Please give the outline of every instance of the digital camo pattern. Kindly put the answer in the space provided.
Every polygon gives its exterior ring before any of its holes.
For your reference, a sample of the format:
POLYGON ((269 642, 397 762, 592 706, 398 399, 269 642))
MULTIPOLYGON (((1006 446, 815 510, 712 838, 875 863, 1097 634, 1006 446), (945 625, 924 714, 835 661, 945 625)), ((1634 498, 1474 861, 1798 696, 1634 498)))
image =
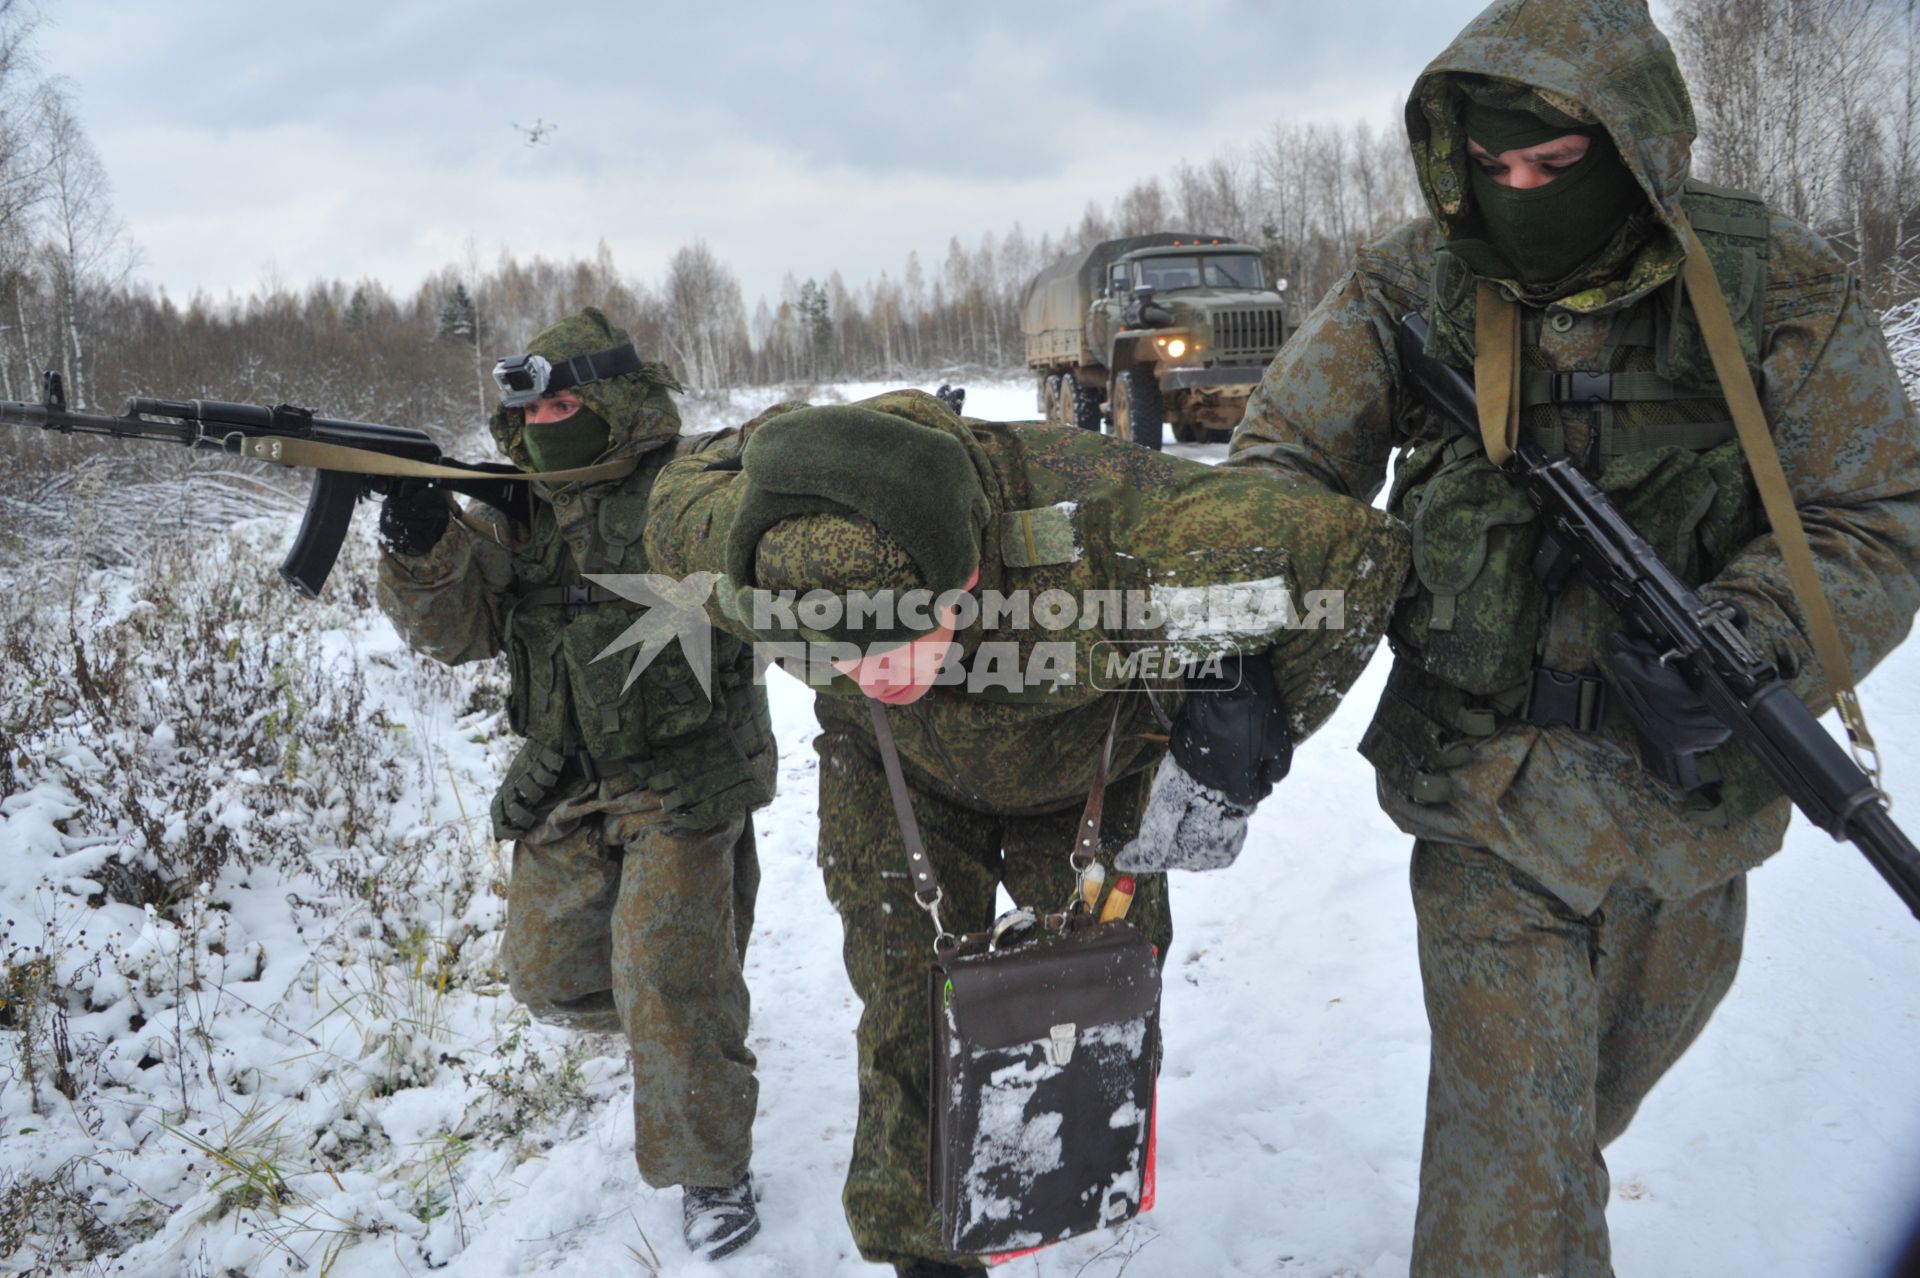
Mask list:
MULTIPOLYGON (((876 1263, 901 1263, 920 1258, 952 1259, 940 1242, 940 1221, 930 1201, 928 973, 933 959, 934 926, 913 898, 904 848, 882 767, 869 739, 829 729, 815 741, 821 757, 819 858, 828 896, 843 924, 846 973, 863 1006, 857 1033, 860 1092, 858 1121, 843 1200, 851 1232, 863 1258, 876 1263)), ((982 811, 913 786, 913 804, 943 893, 942 920, 954 932, 982 930, 993 920, 998 884, 1019 904, 1053 908, 1066 903, 1076 881, 1068 859, 1085 793, 1073 804, 1044 814, 1010 817, 982 811)), ((1101 857, 1113 882, 1111 857, 1135 829, 1147 795, 1148 775, 1138 774, 1110 784, 1106 792, 1101 857)), ((1165 960, 1172 933, 1165 878, 1142 875, 1127 919, 1142 930, 1165 960)))
POLYGON ((1412 877, 1423 985, 1434 1040, 1412 1278, 1612 1278, 1605 1213, 1611 1187, 1601 1150, 1624 1130, 1650 1089, 1693 1041, 1734 980, 1745 917, 1745 879, 1739 876, 1695 897, 1665 901, 1635 887, 1615 887, 1598 911, 1580 915, 1498 856, 1483 850, 1421 841, 1415 848, 1412 877))
MULTIPOLYGON (((1920 459, 1912 416, 1874 320, 1842 265, 1817 236, 1784 218, 1772 219, 1764 317, 1763 404, 1859 678, 1905 636, 1920 592, 1920 459)), ((1666 897, 1689 896, 1749 867, 1776 850, 1789 813, 1782 802, 1730 827, 1703 824, 1645 779, 1627 747, 1615 736, 1533 728, 1508 719, 1478 736, 1461 723, 1441 723, 1417 746, 1447 779, 1447 801, 1423 804, 1383 775, 1382 801, 1401 827, 1420 836, 1498 848, 1570 905, 1590 912, 1617 880, 1645 883, 1666 897)), ((1445 434, 1439 418, 1402 382, 1391 333, 1402 314, 1431 307, 1430 270, 1438 237, 1431 220, 1401 228, 1360 252, 1355 269, 1323 300, 1257 388, 1230 452, 1229 465, 1281 473, 1368 500, 1379 491, 1392 452, 1445 434)), ((1821 678, 1774 538, 1751 539, 1706 586, 1706 593, 1737 600, 1750 614, 1749 632, 1796 673, 1795 689, 1822 708, 1821 678)), ((1578 586, 1564 594, 1537 660, 1558 670, 1595 672, 1593 603, 1578 586)), ((1576 368, 1603 343, 1613 310, 1546 328, 1539 354, 1552 368, 1576 368)), ((1493 37, 1522 17, 1596 6, 1536 2, 1496 5, 1470 33, 1478 66, 1494 64, 1493 37)), ((1537 65, 1525 43, 1514 46, 1508 74, 1521 78, 1537 65)), ((1622 52, 1594 46, 1581 61, 1582 77, 1622 52)), ((1623 309, 1665 305, 1664 290, 1623 309)), ((1640 51, 1646 40, 1637 33, 1624 52, 1640 51)), ((1563 409, 1571 429, 1584 410, 1563 409)))
MULTIPOLYGON (((746 812, 771 798, 775 759, 764 689, 753 684, 751 655, 730 638, 716 654, 714 697, 703 694, 677 647, 661 654, 629 689, 625 659, 592 660, 634 617, 626 605, 596 605, 579 611, 525 602, 530 592, 582 583, 582 572, 646 572, 639 541, 653 479, 668 458, 705 451, 733 432, 683 439, 669 391, 677 385, 661 365, 584 387, 579 395, 610 424, 610 456, 643 454, 641 468, 621 481, 535 487, 532 528, 515 528, 488 507, 473 504, 426 556, 381 556, 378 601, 412 647, 450 665, 508 655, 510 724, 525 741, 493 804, 497 837, 517 839, 504 954, 515 994, 541 1016, 604 1029, 625 1028, 635 1064, 636 1161, 649 1184, 730 1185, 746 1172, 756 1095, 752 1055, 744 1045, 749 1004, 739 969, 759 877, 746 812), (590 780, 563 756, 589 755, 606 779, 590 780)), ((627 336, 591 307, 538 335, 532 349, 554 360, 619 345, 627 336)), ((518 465, 529 464, 517 437, 523 415, 503 408, 493 418, 496 439, 518 465)))
MULTIPOLYGON (((1374 509, 1321 491, 1171 457, 1094 433, 1030 424, 963 423, 932 395, 897 391, 866 404, 954 432, 969 449, 996 517, 987 521, 979 592, 1060 591, 1078 600, 1103 591, 1163 592, 1245 583, 1286 589, 1296 602, 1321 589, 1345 592, 1341 625, 1192 636, 1193 648, 1228 653, 1265 651, 1298 741, 1320 726, 1368 662, 1406 574, 1406 530, 1374 509), (1033 556, 1006 514, 1039 511, 1069 519, 1071 534, 1044 533, 1055 554, 1033 556)), ((1022 667, 1038 642, 1073 644, 1073 677, 1037 687, 983 688, 963 696, 942 689, 894 715, 903 766, 917 786, 987 813, 1045 812, 1084 797, 1115 703, 1090 677, 1103 645, 1166 638, 1164 630, 1135 631, 1114 625, 986 630, 983 618, 956 636, 969 653, 1018 650, 1022 667)), ((734 472, 685 458, 665 466, 656 485, 646 538, 649 557, 669 573, 724 572, 734 472)), ((1163 731, 1146 696, 1128 696, 1111 776, 1150 768, 1162 749, 1136 735, 1163 731)), ((823 728, 872 739, 866 711, 852 683, 836 677, 815 704, 823 728)), ((715 623, 749 640, 754 632, 719 602, 731 592, 724 582, 709 607, 715 623)), ((1168 715, 1179 705, 1180 689, 1172 685, 1151 689, 1168 715)))
MULTIPOLYGON (((611 425, 610 446, 602 461, 652 450, 681 436, 681 419, 669 392, 684 389, 664 363, 647 362, 638 374, 628 374, 575 387, 572 392, 611 425)), ((527 352, 557 362, 577 355, 592 354, 630 343, 628 331, 612 324, 598 308, 588 307, 548 327, 532 339, 527 352)), ((520 439, 525 417, 521 409, 497 406, 488 423, 499 449, 524 470, 535 470, 520 439)))
POLYGON ((1690 99, 1667 40, 1650 19, 1645 0, 1496 0, 1422 73, 1407 101, 1406 121, 1417 173, 1431 213, 1452 235, 1470 215, 1468 160, 1458 116, 1465 99, 1579 123, 1604 123, 1670 232, 1628 261, 1604 254, 1597 273, 1563 295, 1570 310, 1585 311, 1637 299, 1670 279, 1685 254, 1678 232, 1681 188, 1688 172, 1695 125, 1690 99))
MULTIPOLYGON (((616 599, 575 610, 552 598, 558 587, 584 588, 587 574, 631 574, 649 571, 640 542, 658 469, 670 459, 732 446, 738 432, 725 431, 648 445, 636 472, 618 480, 536 487, 531 528, 514 528, 489 508, 474 504, 426 556, 381 556, 378 601, 412 647, 453 665, 505 653, 510 671, 509 724, 528 743, 494 798, 495 837, 515 838, 531 825, 544 805, 588 784, 577 767, 554 779, 554 759, 590 755, 600 772, 664 794, 671 819, 695 832, 772 799, 774 750, 764 689, 754 683, 752 653, 731 637, 715 636, 712 687, 704 691, 678 643, 659 651, 636 680, 629 681, 629 658, 600 658, 636 620, 640 606, 616 599)), ((620 402, 612 389, 624 386, 625 416, 610 419, 616 440, 633 440, 653 395, 637 373, 613 379, 601 389, 609 403, 620 402)))
POLYGON ((908 591, 924 584, 913 561, 899 541, 858 515, 819 513, 788 518, 775 525, 758 541, 754 569, 757 580, 770 589, 849 591, 908 591))
MULTIPOLYGON (((1607 1275, 1606 1179, 1599 1151, 1703 1024, 1737 965, 1744 871, 1777 850, 1790 813, 1783 800, 1741 820, 1690 809, 1647 778, 1620 734, 1531 727, 1511 717, 1518 701, 1473 700, 1402 654, 1367 740, 1385 810, 1420 841, 1414 874, 1433 1047, 1433 1079, 1413 1272, 1454 1278, 1541 1273, 1607 1275)), ((1855 669, 1860 677, 1905 636, 1920 592, 1920 460, 1912 417, 1873 317, 1838 257, 1806 228, 1778 216, 1768 222, 1756 360, 1765 410, 1855 669)), ((1392 333, 1407 312, 1470 317, 1474 278, 1444 264, 1436 222, 1427 218, 1367 246, 1267 372, 1233 441, 1228 462, 1369 499, 1380 490, 1392 454, 1445 438, 1448 429, 1402 380, 1392 333)), ((1426 72, 1408 110, 1416 161, 1435 218, 1459 213, 1460 159, 1449 147, 1448 95, 1509 85, 1578 119, 1585 110, 1605 121, 1672 227, 1693 139, 1684 86, 1639 0, 1499 0, 1426 72)), ((1615 277, 1555 303, 1532 356, 1548 370, 1583 369, 1623 330, 1658 326, 1676 305, 1677 241, 1658 234, 1615 277)), ((1800 694, 1823 707, 1822 681, 1774 537, 1760 534, 1720 550, 1699 537, 1705 591, 1745 606, 1752 637, 1780 657, 1800 694)), ((1618 463, 1642 472, 1614 494, 1624 507, 1687 506, 1701 519, 1735 487, 1751 503, 1751 485, 1667 453, 1618 463), (1683 481, 1659 496, 1667 470, 1683 481)), ((1594 674, 1605 610, 1576 584, 1519 663, 1594 674)), ((1470 365, 1471 321, 1435 325, 1443 357, 1470 365)), ((1557 410, 1570 441, 1589 428, 1582 409, 1557 410)), ((1480 527, 1496 525, 1507 496, 1492 491, 1480 527)))
POLYGON ((735 1185, 748 1171, 758 1091, 754 1055, 746 1045, 751 999, 741 970, 752 926, 759 874, 752 822, 740 814, 706 832, 688 833, 666 820, 658 794, 644 790, 585 796, 561 804, 515 846, 502 955, 513 995, 539 1018, 583 1029, 627 1032, 634 1067, 635 1158, 644 1181, 655 1187, 735 1185))
MULTIPOLYGON (((950 431, 966 445, 994 511, 986 526, 980 589, 1013 592, 1178 589, 1238 582, 1345 591, 1344 628, 1212 635, 1220 651, 1269 651, 1276 682, 1302 739, 1325 719, 1372 653, 1406 570, 1405 530, 1365 505, 1249 474, 1235 476, 1088 432, 963 421, 930 395, 898 391, 867 405, 950 431), (1028 540, 1019 511, 1039 515, 1040 535, 1028 540)), ((958 637, 977 658, 991 641, 1030 651, 1037 641, 1067 639, 1074 645, 1076 679, 1037 688, 963 690, 941 687, 890 714, 916 812, 944 892, 943 919, 953 932, 983 928, 992 918, 997 882, 1020 904, 1063 904, 1074 882, 1067 856, 1109 724, 1118 730, 1102 829, 1105 861, 1135 832, 1161 745, 1143 736, 1165 731, 1146 695, 1100 691, 1087 676, 1095 643, 1131 637, 1124 629, 988 631, 976 624, 958 637)), ((862 698, 840 679, 815 700, 820 725, 820 860, 829 896, 844 923, 846 971, 864 1006, 859 1028, 860 1114, 844 1202, 861 1255, 878 1263, 944 1255, 928 1190, 926 983, 934 929, 912 898, 903 847, 862 698)), ((666 466, 656 486, 647 535, 649 556, 671 574, 724 570, 734 472, 686 458, 666 466)), ((1171 927, 1163 878, 1142 877, 1129 917, 1166 953, 1171 927)), ((753 631, 715 603, 713 620, 747 639, 753 631)), ((1163 713, 1178 709, 1178 689, 1156 688, 1163 713)))

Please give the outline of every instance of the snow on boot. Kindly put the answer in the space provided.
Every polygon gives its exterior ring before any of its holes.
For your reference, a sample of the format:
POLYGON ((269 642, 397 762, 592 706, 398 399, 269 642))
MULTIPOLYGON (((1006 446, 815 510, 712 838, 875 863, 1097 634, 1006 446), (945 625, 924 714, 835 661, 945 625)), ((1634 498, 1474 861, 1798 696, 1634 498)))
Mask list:
POLYGON ((684 1186, 683 1191, 683 1234, 688 1248, 697 1257, 714 1261, 741 1248, 756 1235, 760 1227, 752 1181, 750 1173, 735 1185, 718 1187, 684 1186))

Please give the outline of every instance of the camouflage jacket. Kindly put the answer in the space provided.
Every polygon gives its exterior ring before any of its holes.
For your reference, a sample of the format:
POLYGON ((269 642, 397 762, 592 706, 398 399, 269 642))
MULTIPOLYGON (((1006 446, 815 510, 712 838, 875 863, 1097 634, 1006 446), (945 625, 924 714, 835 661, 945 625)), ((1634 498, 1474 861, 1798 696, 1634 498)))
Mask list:
POLYGON ((1403 382, 1392 336, 1398 319, 1417 310, 1430 319, 1430 352, 1472 373, 1474 277, 1444 246, 1466 209, 1465 157, 1456 121, 1462 95, 1606 126, 1652 202, 1642 225, 1629 225, 1593 268, 1542 297, 1499 281, 1524 306, 1528 374, 1545 386, 1555 372, 1611 370, 1661 384, 1666 402, 1590 407, 1543 401, 1526 407, 1522 427, 1561 441, 1685 576, 1748 610, 1749 632, 1780 659, 1804 697, 1824 707, 1823 683, 1776 542, 1768 531, 1719 394, 1677 278, 1684 211, 1707 239, 1830 598, 1860 677, 1904 637, 1920 595, 1920 456, 1912 413, 1858 284, 1819 236, 1742 196, 1687 181, 1693 117, 1672 56, 1639 0, 1505 0, 1492 6, 1421 76, 1406 110, 1416 165, 1431 214, 1368 245, 1268 370, 1233 441, 1229 463, 1370 500, 1396 465, 1388 506, 1414 522, 1415 569, 1391 630, 1397 665, 1363 749, 1377 765, 1383 806, 1409 833, 1493 848, 1576 908, 1590 912, 1616 880, 1644 884, 1671 898, 1707 888, 1776 851, 1790 812, 1748 760, 1729 755, 1723 794, 1670 795, 1641 772, 1617 713, 1591 732, 1519 722, 1515 687, 1534 667, 1605 677, 1597 644, 1617 621, 1576 582, 1553 598, 1537 591, 1527 560, 1530 513, 1522 493, 1403 382))
MULTIPOLYGON (((723 636, 713 655, 711 688, 704 691, 678 644, 668 643, 635 679, 627 674, 636 652, 614 647, 643 611, 605 586, 584 584, 584 574, 632 575, 648 572, 640 542, 652 488, 666 462, 724 445, 733 432, 684 437, 668 391, 675 384, 663 368, 650 364, 644 371, 580 387, 581 398, 610 424, 610 445, 602 460, 637 455, 640 467, 623 479, 555 487, 535 482, 532 526, 519 529, 481 505, 463 512, 428 554, 416 557, 382 554, 378 587, 379 603, 412 647, 451 665, 507 654, 510 676, 509 721, 525 742, 494 799, 496 837, 524 835, 551 804, 597 792, 605 799, 642 787, 658 792, 669 817, 685 829, 701 829, 771 800, 775 759, 767 703, 745 645, 723 636)), ((590 309, 536 338, 533 352, 555 358, 611 346, 626 338, 590 309)), ((524 469, 533 469, 520 442, 521 413, 501 408, 491 424, 501 447, 524 469)))
MULTIPOLYGON (((1298 740, 1319 727, 1361 671, 1377 643, 1408 562, 1405 529, 1360 503, 1171 457, 1092 433, 1033 424, 964 423, 930 395, 897 391, 864 403, 951 432, 966 445, 991 503, 976 599, 1030 600, 1028 615, 980 616, 959 632, 967 678, 892 714, 903 763, 915 784, 979 811, 1018 815, 1058 809, 1085 799, 1108 725, 1119 719, 1112 777, 1139 771, 1157 761, 1166 717, 1178 708, 1182 679, 1125 662, 1135 647, 1188 655, 1266 652, 1298 740)), ((646 539, 650 557, 671 575, 724 571, 734 472, 688 457, 667 465, 656 486, 646 539)), ((832 670, 814 671, 821 726, 873 740, 863 696, 832 670)), ((751 641, 751 618, 725 606, 730 584, 722 582, 709 609, 718 624, 751 641)))

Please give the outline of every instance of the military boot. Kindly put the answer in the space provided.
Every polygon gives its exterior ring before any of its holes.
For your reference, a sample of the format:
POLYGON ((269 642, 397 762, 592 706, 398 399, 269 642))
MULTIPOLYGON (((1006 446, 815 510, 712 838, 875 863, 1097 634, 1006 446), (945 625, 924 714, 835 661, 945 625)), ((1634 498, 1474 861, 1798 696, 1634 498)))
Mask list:
POLYGON ((987 1278, 987 1270, 974 1266, 963 1266, 930 1259, 921 1259, 908 1264, 896 1265, 896 1278, 987 1278))
POLYGON ((756 1235, 760 1227, 752 1181, 750 1173, 735 1185, 718 1187, 684 1186, 683 1191, 683 1234, 689 1250, 698 1258, 716 1260, 741 1248, 756 1235))

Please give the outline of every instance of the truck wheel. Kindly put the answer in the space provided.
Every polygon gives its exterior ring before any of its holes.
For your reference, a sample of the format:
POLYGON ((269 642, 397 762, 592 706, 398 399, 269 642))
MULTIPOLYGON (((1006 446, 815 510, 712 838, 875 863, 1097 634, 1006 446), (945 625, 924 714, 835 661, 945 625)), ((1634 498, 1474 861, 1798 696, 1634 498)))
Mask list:
POLYGON ((1071 424, 1081 429, 1097 432, 1101 431, 1101 396, 1096 388, 1080 384, 1074 377, 1064 379, 1067 384, 1064 388, 1070 391, 1071 424))
POLYGON ((1188 423, 1177 420, 1171 423, 1171 428, 1176 441, 1182 443, 1195 443, 1198 436, 1195 427, 1188 423))
POLYGON ((1124 397, 1130 437, 1133 443, 1156 450, 1162 447, 1163 423, 1163 409, 1160 390, 1152 367, 1134 366, 1121 372, 1121 390, 1124 397))
POLYGON ((1053 413, 1052 378, 1042 374, 1037 380, 1036 390, 1037 410, 1042 420, 1051 420, 1053 413))

